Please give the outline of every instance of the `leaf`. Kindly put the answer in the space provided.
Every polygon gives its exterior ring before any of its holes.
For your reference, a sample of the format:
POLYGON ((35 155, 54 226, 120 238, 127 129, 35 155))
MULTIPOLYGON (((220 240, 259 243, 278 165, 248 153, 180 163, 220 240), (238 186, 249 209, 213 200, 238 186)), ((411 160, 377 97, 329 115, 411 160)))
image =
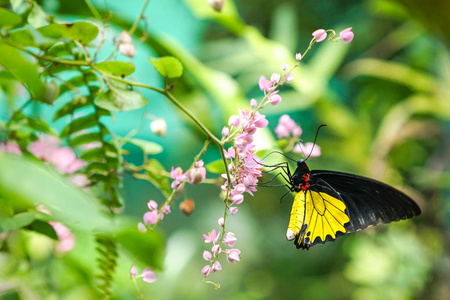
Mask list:
POLYGON ((95 113, 82 117, 78 118, 74 120, 65 127, 62 131, 60 135, 62 137, 67 137, 73 133, 78 131, 92 127, 99 124, 97 117, 95 113))
POLYGON ((94 39, 95 39, 99 32, 98 27, 92 23, 83 21, 78 21, 80 22, 59 24, 54 23, 37 29, 43 35, 50 38, 58 39, 62 38, 66 38, 77 41, 82 44, 86 45, 94 39))
POLYGON ((129 252, 130 256, 134 259, 137 259, 146 265, 161 270, 164 257, 164 243, 161 234, 156 230, 148 230, 147 232, 143 233, 137 230, 136 223, 133 222, 133 224, 126 227, 126 229, 118 233, 116 237, 118 243, 129 252))
POLYGON ((183 70, 183 66, 180 61, 176 58, 171 56, 164 56, 166 57, 154 58, 149 58, 150 63, 151 63, 154 67, 162 76, 170 78, 177 78, 182 76, 183 70))
POLYGON ((128 140, 127 142, 141 148, 145 155, 153 155, 161 153, 163 151, 163 147, 160 145, 156 143, 149 141, 146 140, 133 138, 133 139, 128 140))
POLYGON ((172 190, 170 186, 169 181, 165 174, 166 173, 167 173, 163 166, 160 164, 158 160, 154 159, 150 159, 146 165, 145 164, 145 169, 147 172, 148 177, 149 175, 149 180, 154 186, 158 188, 165 197, 167 197, 171 194, 172 190))
POLYGON ((81 135, 74 138, 70 140, 70 143, 71 147, 76 147, 81 145, 86 144, 93 142, 101 142, 101 137, 99 133, 97 132, 93 132, 95 133, 90 133, 81 135))
POLYGON ((135 70, 135 69, 134 65, 128 62, 113 61, 110 61, 106 62, 102 62, 94 64, 94 68, 95 67, 104 72, 115 76, 124 77, 131 75, 135 70))
POLYGON ((76 97, 70 102, 66 104, 58 110, 55 114, 53 118, 53 121, 55 121, 62 117, 66 116, 67 115, 73 114, 77 109, 90 105, 86 98, 87 97, 76 97))
POLYGON ((58 237, 54 229, 49 223, 37 220, 36 220, 30 224, 27 228, 29 230, 31 230, 47 236, 48 237, 55 240, 58 240, 58 237))
POLYGON ((21 55, 19 51, 13 47, 1 42, 0 43, 0 65, 1 65, 15 76, 17 80, 23 83, 30 93, 34 99, 42 102, 49 103, 53 102, 54 95, 50 95, 53 93, 46 94, 48 93, 47 88, 44 84, 39 77, 39 73, 37 67, 37 65, 30 62, 23 57, 21 55))
POLYGON ((102 94, 96 98, 95 103, 98 106, 109 111, 119 112, 128 111, 139 109, 143 107, 147 104, 149 100, 144 98, 140 93, 131 90, 127 90, 112 88, 112 89, 102 94))
POLYGON ((8 218, 5 218, 0 224, 0 233, 3 232, 22 228, 30 224, 37 218, 37 214, 34 212, 27 212, 23 213, 20 213, 8 218))
POLYGON ((208 172, 220 174, 222 174, 226 172, 225 170, 224 163, 222 159, 219 159, 207 164, 205 167, 206 168, 208 172))
POLYGON ((12 27, 20 23, 22 20, 21 16, 10 11, 6 9, 0 7, 0 28, 6 27, 7 26, 12 27))
POLYGON ((4 199, 14 206, 23 206, 26 204, 33 207, 36 205, 42 204, 51 212, 53 220, 62 221, 66 226, 84 231, 98 231, 100 230, 109 231, 113 224, 110 219, 106 217, 96 199, 69 183, 59 174, 39 161, 31 160, 21 156, 6 154, 0 154, 0 199, 4 199))

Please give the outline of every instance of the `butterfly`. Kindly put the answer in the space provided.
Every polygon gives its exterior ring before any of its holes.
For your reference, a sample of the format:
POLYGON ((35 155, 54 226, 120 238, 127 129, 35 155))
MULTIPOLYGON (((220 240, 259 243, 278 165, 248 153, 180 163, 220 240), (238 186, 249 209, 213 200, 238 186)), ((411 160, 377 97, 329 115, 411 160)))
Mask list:
POLYGON ((286 162, 276 165, 275 169, 282 168, 286 176, 282 175, 286 180, 289 190, 296 193, 292 207, 286 236, 289 241, 293 240, 297 248, 307 249, 319 243, 334 241, 337 237, 383 223, 388 223, 421 215, 420 207, 408 196, 402 192, 384 183, 368 178, 352 174, 326 170, 310 170, 305 162, 309 157, 297 161, 297 167, 292 175, 286 162))

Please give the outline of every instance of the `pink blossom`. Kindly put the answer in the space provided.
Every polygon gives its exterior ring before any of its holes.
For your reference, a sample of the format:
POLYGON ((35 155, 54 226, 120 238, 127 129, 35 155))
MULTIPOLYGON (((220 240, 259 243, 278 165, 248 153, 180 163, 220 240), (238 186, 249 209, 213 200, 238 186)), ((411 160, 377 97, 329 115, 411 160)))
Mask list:
POLYGON ((151 268, 145 268, 143 271, 142 276, 143 274, 143 281, 147 283, 152 283, 156 281, 157 280, 157 276, 156 275, 151 268))
POLYGON ((14 142, 2 142, 4 143, 0 143, 0 153, 10 153, 20 155, 22 154, 20 147, 14 142))
POLYGON ((235 157, 235 148, 233 147, 231 147, 227 150, 229 151, 224 150, 224 154, 227 159, 230 159, 235 157))
POLYGON ((223 0, 208 0, 209 5, 216 11, 219 12, 221 12, 223 8, 224 4, 225 1, 223 0))
POLYGON ((58 222, 49 221, 49 223, 53 228, 59 240, 58 244, 56 246, 56 250, 61 253, 69 252, 70 251, 74 248, 75 244, 75 238, 73 234, 71 232, 69 228, 68 228, 64 225, 62 223, 58 222))
POLYGON ((50 152, 60 147, 60 143, 59 139, 51 135, 40 135, 38 140, 31 143, 28 147, 28 151, 30 152, 39 159, 48 160, 47 158, 50 152))
POLYGON ((320 42, 326 39, 327 35, 326 31, 323 29, 319 29, 315 31, 312 34, 312 35, 316 40, 316 42, 320 42))
POLYGON ((131 44, 132 42, 132 38, 128 32, 126 31, 121 31, 119 35, 119 39, 120 43, 131 44))
POLYGON ((266 91, 267 80, 266 80, 265 76, 262 75, 259 80, 258 84, 261 91, 266 91))
POLYGON ((277 138, 282 138, 289 137, 290 132, 284 125, 280 124, 278 124, 274 130, 277 135, 277 138))
POLYGON ((152 211, 152 210, 156 210, 158 207, 158 206, 157 202, 153 200, 149 200, 149 202, 147 204, 148 208, 152 211))
POLYGON ((139 222, 138 225, 138 230, 143 233, 147 232, 147 229, 145 225, 141 222, 139 222))
POLYGON ((218 240, 220 235, 216 233, 215 229, 212 229, 212 231, 208 233, 208 235, 203 234, 204 240, 205 238, 205 243, 209 243, 213 242, 214 244, 217 243, 218 240))
POLYGON ((237 239, 234 234, 235 233, 229 232, 228 231, 224 239, 223 240, 226 246, 231 247, 233 247, 237 239))
POLYGON ((321 154, 321 148, 316 143, 315 147, 314 144, 310 142, 309 142, 304 145, 301 143, 297 143, 292 150, 294 153, 303 154, 306 156, 310 156, 311 158, 320 156, 321 154), (314 146, 314 150, 313 148, 314 146))
POLYGON ((352 26, 341 31, 339 34, 342 39, 342 40, 344 43, 348 43, 352 41, 354 37, 354 33, 350 30, 352 30, 352 26))
POLYGON ((219 244, 215 245, 211 248, 211 251, 217 256, 220 252, 221 254, 221 249, 219 244))
POLYGON ((213 272, 222 270, 221 263, 220 265, 219 261, 215 261, 212 267, 212 270, 213 272))
POLYGON ((300 137, 302 133, 302 131, 301 127, 297 126, 292 130, 292 132, 293 136, 298 137, 300 137))
POLYGON ((202 269, 202 274, 206 276, 208 276, 210 274, 211 270, 211 266, 209 265, 205 265, 202 269))
POLYGON ((294 77, 295 76, 291 73, 290 73, 286 75, 286 82, 289 83, 293 81, 294 77))
POLYGON ((181 187, 182 183, 186 178, 186 173, 183 173, 182 169, 179 167, 175 168, 175 170, 172 166, 171 170, 170 175, 174 180, 171 185, 172 188, 177 190, 181 187))
POLYGON ((232 200, 234 204, 238 205, 242 203, 244 199, 244 196, 240 194, 239 194, 232 196, 231 199, 232 200))
POLYGON ((154 211, 146 212, 143 217, 144 224, 156 224, 156 223, 158 220, 158 214, 157 210, 152 210, 154 211))
POLYGON ((285 63, 284 62, 281 66, 281 68, 284 72, 285 71, 289 69, 289 66, 285 63))
POLYGON ((135 56, 135 47, 131 44, 125 44, 121 43, 123 44, 119 44, 119 49, 120 53, 126 56, 131 58, 135 56))
POLYGON ((224 218, 222 217, 221 216, 218 220, 218 222, 219 226, 223 227, 224 223, 224 218))
POLYGON ((228 125, 231 126, 238 127, 240 123, 240 119, 238 115, 233 115, 229 117, 228 125))
POLYGON ((287 130, 292 131, 297 125, 293 119, 288 115, 287 114, 283 114, 279 119, 279 124, 280 124, 286 127, 287 130))
POLYGON ((297 53, 295 54, 295 58, 297 61, 301 61, 302 57, 302 54, 301 53, 297 53))
POLYGON ((263 128, 267 126, 268 124, 268 120, 267 120, 265 115, 260 114, 259 112, 255 112, 253 116, 253 123, 256 128, 263 128))
POLYGON ((279 73, 273 73, 271 76, 270 82, 271 81, 275 83, 278 83, 280 79, 280 77, 281 77, 279 73))
POLYGON ((276 91, 272 93, 268 96, 269 102, 270 100, 271 105, 276 105, 280 103, 282 99, 280 95, 278 95, 278 91, 276 91))
POLYGON ((222 130, 222 134, 223 136, 227 136, 229 135, 230 131, 228 127, 224 126, 222 130))
POLYGON ((138 271, 136 267, 132 267, 130 270, 130 274, 131 278, 133 278, 137 276, 138 271))
POLYGON ((205 250, 204 249, 203 255, 203 259, 207 261, 210 261, 212 257, 212 255, 209 251, 205 250))
POLYGON ((274 131, 277 135, 278 138, 283 138, 288 137, 292 134, 294 137, 298 137, 302 134, 302 130, 295 122, 295 121, 290 118, 289 115, 285 114, 279 118, 279 122, 277 126, 274 131))
POLYGON ((75 174, 69 177, 69 181, 73 184, 78 187, 86 187, 88 184, 88 180, 86 175, 82 174, 75 174))
POLYGON ((204 163, 201 159, 199 161, 195 163, 194 167, 189 170, 187 174, 187 181, 191 184, 196 185, 204 181, 206 177, 206 169, 203 167, 204 163))
POLYGON ((233 215, 237 213, 238 212, 238 208, 236 207, 230 207, 229 210, 230 214, 233 215))
POLYGON ((254 98, 250 100, 250 107, 252 108, 256 108, 258 104, 256 100, 256 98, 255 100, 254 98))
POLYGON ((229 263, 233 264, 237 261, 240 261, 240 255, 241 251, 238 249, 228 249, 224 251, 226 252, 226 258, 229 263))
POLYGON ((171 213, 170 205, 166 205, 163 209, 162 211, 164 214, 168 214, 171 213))

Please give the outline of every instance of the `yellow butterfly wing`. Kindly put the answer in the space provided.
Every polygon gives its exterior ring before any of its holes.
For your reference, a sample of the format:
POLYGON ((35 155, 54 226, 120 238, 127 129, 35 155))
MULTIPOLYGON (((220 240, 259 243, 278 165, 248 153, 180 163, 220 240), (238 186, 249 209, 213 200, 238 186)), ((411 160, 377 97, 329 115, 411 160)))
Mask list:
POLYGON ((288 225, 287 238, 289 240, 295 239, 296 248, 308 248, 317 243, 323 243, 327 241, 335 240, 339 232, 345 235, 346 231, 345 226, 350 220, 346 212, 346 206, 343 201, 324 192, 320 192, 309 190, 301 191, 296 195, 292 208, 290 220, 288 225))

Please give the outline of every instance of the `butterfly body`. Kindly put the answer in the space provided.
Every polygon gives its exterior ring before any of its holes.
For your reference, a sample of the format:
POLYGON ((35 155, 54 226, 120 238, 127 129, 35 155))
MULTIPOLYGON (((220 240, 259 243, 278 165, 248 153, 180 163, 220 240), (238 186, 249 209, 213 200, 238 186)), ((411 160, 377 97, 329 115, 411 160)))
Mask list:
POLYGON ((318 243, 333 241, 340 236, 379 224, 380 222, 387 223, 420 215, 420 209, 414 201, 405 194, 390 186, 375 180, 351 174, 333 171, 319 170, 310 171, 304 160, 299 160, 295 171, 289 179, 290 190, 297 193, 293 203, 287 234, 287 240, 293 240, 298 248, 306 249, 318 243))

